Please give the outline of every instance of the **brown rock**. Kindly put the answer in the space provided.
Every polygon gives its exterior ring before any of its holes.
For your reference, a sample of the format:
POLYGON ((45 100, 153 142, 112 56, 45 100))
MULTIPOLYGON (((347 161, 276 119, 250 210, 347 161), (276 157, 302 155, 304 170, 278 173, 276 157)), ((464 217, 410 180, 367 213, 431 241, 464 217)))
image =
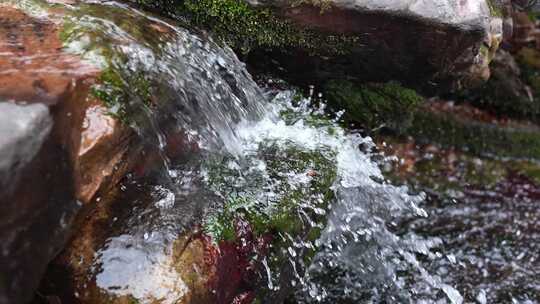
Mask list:
POLYGON ((71 224, 80 212, 81 204, 89 205, 97 193, 111 191, 130 168, 129 159, 139 151, 131 145, 133 141, 132 131, 107 114, 105 106, 91 95, 90 90, 100 73, 97 68, 66 52, 60 39, 58 24, 46 18, 34 18, 13 7, 2 5, 0 12, 0 101, 11 101, 4 107, 19 108, 25 113, 18 116, 4 114, 2 124, 3 132, 13 135, 13 140, 4 143, 0 140, 0 155, 5 163, 0 168, 2 187, 0 191, 0 204, 3 210, 0 216, 0 274, 0 304, 24 303, 33 297, 32 291, 36 288, 48 262, 57 254, 72 231, 71 224))
POLYGON ((358 0, 354 1, 338 0, 324 1, 329 8, 322 8, 311 4, 321 2, 297 1, 301 4, 291 8, 291 1, 273 0, 245 0, 252 5, 271 7, 278 15, 302 28, 314 29, 317 33, 358 37, 358 45, 344 55, 332 56, 321 58, 310 56, 309 51, 291 50, 278 59, 288 74, 299 74, 298 78, 313 81, 314 77, 318 79, 343 78, 382 82, 390 80, 398 80, 417 87, 432 89, 438 85, 442 88, 468 77, 481 79, 486 77, 485 63, 477 58, 487 55, 479 51, 486 41, 491 47, 491 36, 502 36, 502 21, 491 22, 498 19, 492 16, 485 0, 436 0, 430 1, 408 0, 358 0), (477 68, 478 60, 481 66, 477 68))
POLYGON ((517 11, 513 13, 513 22, 514 26, 513 37, 512 41, 515 47, 517 48, 525 46, 531 42, 533 42, 535 38, 533 34, 534 28, 535 30, 535 25, 533 21, 529 18, 529 15, 525 12, 519 12, 517 11))

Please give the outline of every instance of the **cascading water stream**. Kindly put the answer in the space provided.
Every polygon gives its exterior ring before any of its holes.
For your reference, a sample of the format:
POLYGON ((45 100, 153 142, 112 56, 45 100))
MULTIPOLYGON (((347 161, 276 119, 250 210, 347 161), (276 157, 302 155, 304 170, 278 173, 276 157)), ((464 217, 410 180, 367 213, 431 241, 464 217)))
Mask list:
MULTIPOLYGON (((413 235, 398 235, 391 230, 394 220, 403 215, 427 216, 416 204, 422 197, 409 194, 407 188, 387 184, 370 153, 361 151, 374 147, 371 139, 346 131, 324 113, 324 108, 313 106, 309 98, 304 98, 292 90, 269 90, 262 92, 230 49, 219 45, 193 31, 177 27, 116 2, 83 4, 68 15, 74 26, 83 27, 89 37, 66 43, 71 51, 98 65, 106 53, 121 54, 108 58, 125 87, 132 87, 124 111, 133 115, 127 120, 145 142, 159 150, 165 164, 158 180, 146 183, 135 179, 124 186, 123 205, 132 209, 113 221, 114 235, 106 240, 94 257, 93 270, 97 287, 112 295, 129 295, 141 303, 173 303, 187 293, 188 287, 171 267, 171 257, 175 241, 198 226, 216 240, 230 238, 231 223, 237 215, 243 215, 254 226, 273 227, 273 239, 281 245, 273 247, 272 253, 261 261, 264 269, 258 273, 264 286, 262 302, 279 303, 291 290, 296 292, 296 301, 303 303, 387 302, 394 303, 446 300, 444 294, 453 303, 463 302, 458 292, 427 272, 418 258, 433 259, 441 257, 434 249, 440 241, 419 239, 413 235), (167 138, 172 134, 182 134, 182 144, 195 143, 197 148, 175 158, 168 155, 167 138), (141 44, 129 22, 161 27, 162 35, 148 38, 141 44), (158 106, 153 108, 145 100, 148 96, 135 87, 139 74, 150 80, 148 92, 158 106), (106 50, 97 46, 93 32, 116 42, 106 50), (112 22, 117 9, 132 17, 124 22, 112 22), (311 256, 311 264, 304 257, 311 256)), ((114 104, 111 110, 117 116, 121 110, 114 104)), ((112 93, 106 86, 103 91, 112 93)))

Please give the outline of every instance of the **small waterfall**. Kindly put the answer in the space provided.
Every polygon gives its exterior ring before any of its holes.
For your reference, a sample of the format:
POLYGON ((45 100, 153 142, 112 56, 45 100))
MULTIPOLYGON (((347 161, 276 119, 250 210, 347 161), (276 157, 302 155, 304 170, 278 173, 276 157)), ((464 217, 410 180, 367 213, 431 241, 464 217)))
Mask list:
MULTIPOLYGON (((404 215, 427 216, 416 204, 423 196, 410 195, 407 189, 386 183, 369 150, 375 145, 370 139, 348 131, 325 114, 324 107, 311 104, 311 99, 302 97, 293 90, 261 90, 229 48, 220 46, 194 30, 178 27, 116 2, 101 4, 83 4, 68 17, 74 26, 85 28, 66 32, 66 42, 70 50, 97 64, 108 62, 113 74, 119 76, 121 87, 133 89, 110 107, 113 115, 123 115, 143 140, 160 150, 165 164, 161 179, 146 181, 134 179, 125 185, 120 204, 132 207, 114 223, 114 233, 97 252, 93 262, 96 286, 113 295, 130 295, 141 303, 151 303, 153 299, 161 299, 162 303, 174 303, 188 288, 171 269, 170 254, 177 239, 199 226, 216 240, 231 237, 231 223, 239 216, 245 218, 262 234, 272 233, 276 246, 262 262, 264 269, 258 273, 266 291, 261 292, 265 303, 279 302, 292 290, 296 290, 296 300, 302 303, 415 302, 423 300, 426 289, 441 290, 453 304, 463 302, 459 293, 423 268, 419 258, 438 258, 433 251, 440 241, 420 239, 413 235, 398 235, 392 229, 395 219, 404 215), (167 156, 167 137, 175 133, 184 134, 183 143, 194 143, 198 148, 178 158, 167 156), (148 28, 156 28, 161 34, 148 37, 138 31, 141 24, 148 28), (130 20, 114 20, 117 9, 130 16, 130 20), (97 37, 115 41, 106 47, 97 46, 97 37), (86 33, 87 38, 73 37, 74 33, 86 33), (304 257, 311 256, 311 264, 304 257)), ((99 91, 114 97, 115 88, 103 83, 99 91)), ((444 295, 435 295, 436 300, 445 301, 444 295)))

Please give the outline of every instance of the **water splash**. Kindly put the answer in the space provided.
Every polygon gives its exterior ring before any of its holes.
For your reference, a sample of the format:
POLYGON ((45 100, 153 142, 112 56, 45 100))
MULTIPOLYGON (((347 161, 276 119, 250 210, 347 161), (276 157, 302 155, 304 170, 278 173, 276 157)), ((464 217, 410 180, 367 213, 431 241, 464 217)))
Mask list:
MULTIPOLYGON (((243 155, 270 140, 285 146, 292 145, 313 151, 333 151, 326 157, 332 157, 337 167, 337 174, 332 187, 335 198, 328 211, 321 209, 322 214, 330 213, 321 237, 312 243, 303 241, 294 236, 289 236, 297 246, 288 247, 289 251, 299 250, 298 254, 290 254, 289 262, 294 270, 295 276, 294 280, 300 282, 302 289, 298 294, 299 302, 317 302, 334 303, 339 300, 359 301, 369 299, 373 301, 415 301, 420 290, 406 291, 408 287, 443 290, 452 303, 462 303, 463 299, 454 288, 444 283, 437 277, 429 274, 417 259, 418 255, 430 258, 436 258, 432 250, 441 244, 441 240, 435 238, 426 240, 413 235, 398 236, 390 227, 395 219, 407 214, 426 218, 427 213, 416 205, 425 198, 421 195, 409 195, 407 187, 395 187, 384 182, 378 167, 370 158, 370 154, 362 152, 358 147, 373 147, 372 141, 357 134, 349 134, 336 123, 320 115, 325 112, 313 107, 307 98, 293 103, 296 97, 294 91, 284 91, 276 94, 272 101, 266 117, 256 124, 240 125, 238 134, 244 140, 243 155), (304 266, 295 259, 306 245, 317 248, 318 252, 306 273, 296 271, 304 266)), ((311 225, 321 224, 314 219, 311 225)))
MULTIPOLYGON (((261 291, 264 303, 280 302, 295 287, 298 302, 334 302, 344 299, 355 302, 363 301, 412 302, 428 288, 442 290, 454 304, 462 302, 459 293, 425 270, 418 257, 432 258, 440 242, 436 239, 420 239, 413 235, 399 235, 393 230, 394 220, 404 214, 427 216, 416 204, 424 197, 408 194, 407 188, 387 185, 371 154, 360 150, 374 147, 371 139, 345 130, 325 114, 324 107, 314 107, 311 100, 289 90, 270 90, 264 95, 231 50, 224 48, 192 31, 168 23, 116 2, 82 4, 76 9, 67 6, 65 16, 78 29, 65 31, 66 45, 70 51, 101 67, 105 64, 118 76, 124 89, 134 86, 123 98, 126 104, 112 104, 111 113, 118 115, 124 106, 127 112, 137 114, 128 120, 142 139, 159 150, 165 164, 162 174, 168 178, 146 185, 126 185, 124 198, 132 209, 115 224, 114 233, 102 245, 93 261, 96 285, 108 294, 119 296, 129 295, 144 304, 160 299, 173 303, 189 291, 171 268, 170 256, 174 241, 199 225, 216 239, 234 238, 234 219, 244 216, 259 234, 272 234, 276 245, 269 256, 262 259, 264 270, 259 274, 268 291, 261 291), (168 139, 177 132, 186 135, 188 142, 197 142, 198 150, 177 159, 168 157, 168 139), (159 29, 160 35, 143 34, 150 28, 159 29), (160 107, 151 107, 152 101, 160 107)), ((116 88, 101 87, 101 91, 110 95, 116 88)))

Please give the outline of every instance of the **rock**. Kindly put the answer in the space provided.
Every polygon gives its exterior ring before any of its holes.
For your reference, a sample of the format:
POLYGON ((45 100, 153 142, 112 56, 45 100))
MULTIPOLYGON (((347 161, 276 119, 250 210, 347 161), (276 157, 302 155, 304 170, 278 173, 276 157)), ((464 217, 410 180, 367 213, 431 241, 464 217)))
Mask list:
POLYGON ((78 207, 69 195, 70 183, 61 182, 56 176, 65 176, 68 170, 62 163, 65 155, 51 143, 49 136, 52 126, 52 121, 48 107, 41 104, 22 105, 9 102, 0 102, 0 203, 2 210, 0 217, 0 303, 22 303, 32 298, 31 290, 36 288, 47 263, 60 248, 65 237, 70 218, 78 207))
POLYGON ((524 74, 521 67, 516 60, 513 55, 503 50, 499 50, 491 66, 492 73, 492 77, 480 91, 476 93, 479 101, 474 103, 483 108, 494 111, 500 115, 504 115, 512 117, 533 119, 540 114, 540 105, 535 99, 527 78, 524 74))
POLYGON ((182 1, 178 10, 209 29, 237 49, 249 53, 248 62, 260 67, 261 57, 267 56, 277 61, 277 67, 295 81, 309 83, 330 78, 347 78, 363 81, 384 82, 390 80, 398 80, 408 85, 431 88, 457 82, 467 84, 469 78, 485 79, 488 75, 485 69, 489 61, 488 54, 494 52, 502 38, 502 20, 495 16, 495 10, 484 0, 446 0, 428 1, 410 0, 404 1, 390 0, 384 1, 366 0, 298 1, 269 0, 265 1, 245 0, 246 4, 231 0, 217 2, 209 1, 182 1), (223 16, 218 21, 214 15, 223 16), (483 47, 490 51, 482 52, 483 47))
MULTIPOLYGON (((539 182, 540 167, 536 161, 524 159, 506 158, 480 158, 476 155, 455 149, 447 149, 431 144, 423 145, 415 142, 413 138, 403 139, 398 139, 390 137, 381 137, 378 141, 379 149, 387 155, 399 156, 390 165, 385 167, 386 174, 392 181, 400 183, 405 182, 419 190, 427 190, 434 191, 444 197, 458 198, 470 193, 471 189, 485 188, 494 191, 501 191, 500 185, 513 177, 520 176, 525 181, 531 183, 531 195, 538 191, 538 186, 533 186, 539 182)), ((515 195, 515 190, 509 190, 508 195, 515 195)))
POLYGON ((456 105, 451 102, 432 102, 416 112, 412 127, 407 130, 408 134, 415 137, 420 143, 435 142, 446 146, 459 148, 477 155, 494 155, 502 157, 510 157, 540 159, 540 127, 532 123, 499 118, 487 112, 466 104, 456 105))
POLYGON ((413 90, 405 88, 394 82, 383 84, 372 84, 354 85, 353 83, 345 81, 330 81, 324 85, 324 97, 333 108, 338 111, 345 110, 343 118, 347 123, 356 123, 366 128, 366 131, 370 132, 382 128, 391 130, 399 133, 409 127, 416 108, 423 102, 423 98, 413 90))
MULTIPOLYGON (((148 214, 154 211, 169 211, 171 215, 175 213, 170 207, 154 205, 156 193, 152 193, 146 185, 141 189, 137 182, 126 185, 126 190, 113 197, 103 197, 99 205, 85 221, 79 233, 59 257, 54 261, 49 269, 46 282, 40 291, 45 294, 56 295, 65 302, 70 303, 158 303, 162 304, 175 303, 181 304, 232 303, 235 299, 254 298, 253 289, 257 281, 254 271, 256 254, 265 255, 266 244, 259 239, 247 237, 238 229, 238 241, 216 241, 201 231, 200 227, 191 227, 184 232, 175 232, 167 231, 165 226, 172 225, 172 219, 162 218, 164 225, 155 224, 150 229, 145 222, 137 220, 138 212, 148 214), (115 206, 110 202, 119 200, 124 202, 123 206, 115 206), (132 208, 137 209, 136 213, 130 213, 132 208), (244 237, 240 242, 240 236, 244 237)), ((184 212, 182 216, 195 216, 184 212)))
POLYGON ((108 110, 103 102, 92 95, 91 87, 97 83, 100 68, 67 51, 61 39, 61 23, 45 12, 38 17, 34 17, 31 8, 34 2, 1 3, 0 16, 0 70, 0 150, 0 204, 2 208, 0 229, 1 273, 12 275, 0 279, 0 303, 24 303, 30 300, 50 260, 59 252, 74 229, 73 222, 84 214, 81 208, 90 209, 97 192, 112 190, 131 167, 129 159, 138 155, 138 147, 131 141, 133 132, 108 114, 108 110), (27 9, 17 4, 28 4, 27 9))
POLYGON ((526 46, 532 42, 534 42, 536 39, 534 32, 536 30, 536 26, 535 21, 531 19, 529 15, 525 12, 520 12, 518 11, 513 13, 513 29, 512 46, 516 49, 526 46))
POLYGON ((6 102, 0 103, 0 185, 5 192, 9 192, 11 187, 17 184, 18 175, 34 158, 40 150, 42 145, 52 129, 52 120, 50 116, 48 107, 42 104, 19 105, 14 103, 6 102))
MULTIPOLYGON (((212 213, 203 215, 202 226, 194 224, 212 201, 224 199, 215 195, 211 189, 238 179, 233 173, 225 171, 226 162, 218 161, 209 168, 211 177, 217 174, 232 178, 217 179, 204 187, 174 192, 152 180, 142 179, 126 181, 122 190, 110 196, 102 196, 99 204, 83 222, 80 229, 69 245, 51 264, 45 285, 40 292, 46 295, 56 295, 68 303, 113 303, 122 304, 126 301, 145 303, 203 303, 251 303, 257 295, 265 303, 280 303, 291 291, 291 277, 285 276, 290 266, 290 246, 293 239, 314 242, 320 232, 319 226, 307 224, 295 215, 301 203, 316 202, 317 214, 311 214, 311 218, 318 223, 324 222, 327 205, 332 196, 330 188, 336 173, 332 163, 319 152, 300 152, 292 148, 275 158, 269 159, 269 173, 277 176, 277 172, 288 172, 293 168, 299 172, 309 172, 312 182, 294 187, 285 183, 277 183, 281 190, 275 205, 250 209, 248 198, 230 198, 212 213), (273 278, 275 286, 280 287, 278 292, 260 288, 267 285, 266 271, 263 260, 267 262, 281 279, 273 278), (273 236, 290 234, 291 240, 273 236), (161 202, 172 198, 170 204, 161 202), (313 175, 311 168, 320 173, 313 175), (242 209, 241 204, 248 204, 242 209)), ((309 249, 303 248, 293 252, 301 257, 305 254, 307 263, 309 249)), ((269 150, 265 155, 273 155, 269 150)))
MULTIPOLYGON (((2 159, 0 177, 14 189, 0 188, 1 221, 0 228, 0 304, 26 303, 34 297, 33 292, 42 280, 39 299, 72 303, 84 301, 125 303, 137 298, 181 298, 182 303, 198 303, 208 298, 223 303, 248 301, 254 297, 238 264, 246 262, 235 243, 221 248, 202 236, 186 242, 185 251, 179 244, 193 233, 179 229, 167 244, 149 244, 143 234, 120 233, 115 227, 131 216, 137 202, 150 192, 131 199, 122 199, 123 186, 134 179, 155 178, 172 179, 167 168, 173 161, 181 163, 198 150, 199 139, 207 145, 223 145, 214 131, 224 136, 236 122, 256 113, 257 105, 253 100, 263 100, 258 89, 232 51, 175 24, 115 2, 8 0, 0 5, 0 99, 11 102, 0 107, 27 107, 20 119, 14 114, 0 125, 6 124, 14 139, 25 145, 0 146, 0 153, 14 154, 11 158, 2 159), (131 277, 156 279, 128 294, 115 294, 115 286, 97 285, 104 277, 97 278, 93 262, 96 254, 110 256, 121 250, 133 258, 158 257, 163 264, 148 262, 142 271, 137 272, 138 265, 106 264, 109 273, 125 274, 109 282, 129 285, 131 277), (22 133, 17 137, 16 121, 27 121, 28 134, 37 129, 44 135, 30 137, 22 133), (159 275, 178 277, 192 288, 187 292, 179 280, 165 286, 159 275), (5 169, 20 171, 17 183, 5 169), (201 281, 191 279, 202 270, 201 281), (147 249, 134 246, 141 243, 153 248, 147 249), (235 274, 233 281, 225 274, 235 274), (124 248, 133 245, 133 251, 124 248)), ((192 221, 206 205, 202 202, 193 207, 192 214, 180 209, 173 224, 192 221)), ((164 208, 175 204, 175 192, 159 203, 164 208)))

